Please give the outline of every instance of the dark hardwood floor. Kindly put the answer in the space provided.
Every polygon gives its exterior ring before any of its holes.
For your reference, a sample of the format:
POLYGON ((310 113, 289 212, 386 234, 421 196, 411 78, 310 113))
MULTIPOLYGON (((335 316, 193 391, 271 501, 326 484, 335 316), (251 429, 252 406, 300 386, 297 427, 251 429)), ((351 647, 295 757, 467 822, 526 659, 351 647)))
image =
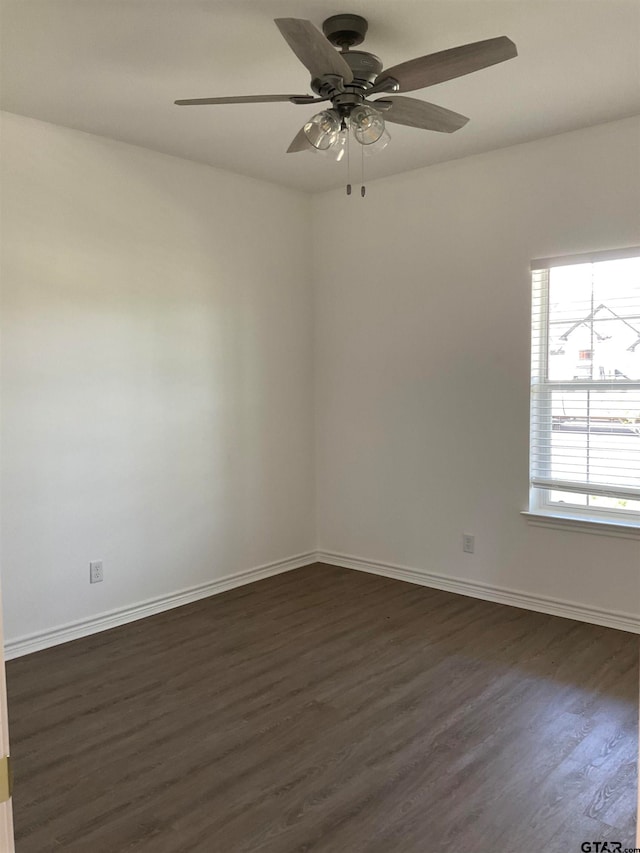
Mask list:
POLYGON ((62 850, 78 853, 221 853, 319 851, 326 853, 518 853, 579 853, 582 841, 613 840, 634 847, 638 694, 638 638, 630 634, 489 603, 379 577, 326 566, 310 566, 96 635, 12 661, 7 665, 15 778, 14 807, 18 853, 43 853, 62 850))

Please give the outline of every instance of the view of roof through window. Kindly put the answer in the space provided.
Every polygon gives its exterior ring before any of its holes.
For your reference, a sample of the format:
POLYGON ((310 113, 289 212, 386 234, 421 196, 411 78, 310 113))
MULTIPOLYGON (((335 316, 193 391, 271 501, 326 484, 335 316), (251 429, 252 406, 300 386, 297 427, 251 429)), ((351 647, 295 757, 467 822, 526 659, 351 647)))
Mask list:
POLYGON ((621 379, 640 380, 640 258, 626 258, 618 260, 556 267, 550 270, 549 298, 549 339, 548 380, 574 380, 578 379, 607 380, 621 379))

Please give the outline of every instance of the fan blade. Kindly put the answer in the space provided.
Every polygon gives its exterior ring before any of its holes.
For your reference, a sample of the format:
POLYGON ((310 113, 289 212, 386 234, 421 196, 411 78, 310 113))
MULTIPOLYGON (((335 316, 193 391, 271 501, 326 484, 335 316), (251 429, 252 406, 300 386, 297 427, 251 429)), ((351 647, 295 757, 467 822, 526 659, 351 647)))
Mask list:
POLYGON ((204 105, 227 104, 252 103, 284 102, 301 103, 313 102, 317 99, 310 95, 266 95, 262 96, 250 96, 228 97, 211 98, 189 99, 176 100, 174 103, 178 105, 204 105))
POLYGON ((425 56, 383 70, 375 83, 391 77, 399 83, 399 91, 405 92, 420 89, 453 79, 510 59, 518 55, 516 45, 505 36, 495 38, 464 45, 425 56))
MULTIPOLYGON (((451 133, 459 129, 469 121, 467 117, 439 106, 413 98, 400 96, 385 98, 380 105, 391 103, 390 107, 384 110, 384 120, 390 122, 413 127, 441 132, 451 133)), ((371 104, 375 106, 378 102, 374 100, 371 104)))
POLYGON ((345 83, 350 83, 353 79, 353 74, 349 66, 342 56, 337 52, 321 32, 308 20, 292 18, 276 18, 275 22, 284 38, 298 58, 311 74, 313 80, 327 74, 333 74, 342 77, 345 83))
POLYGON ((313 148, 311 145, 304 132, 304 125, 296 135, 287 149, 287 153, 294 153, 313 148))

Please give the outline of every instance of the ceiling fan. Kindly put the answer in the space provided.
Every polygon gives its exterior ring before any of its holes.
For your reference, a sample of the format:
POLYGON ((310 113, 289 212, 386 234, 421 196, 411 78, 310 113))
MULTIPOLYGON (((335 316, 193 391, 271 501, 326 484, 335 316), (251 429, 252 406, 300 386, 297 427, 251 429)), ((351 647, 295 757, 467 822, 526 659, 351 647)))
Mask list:
POLYGON ((315 115, 301 128, 287 149, 288 153, 310 150, 330 151, 339 160, 343 155, 350 136, 363 146, 385 146, 389 137, 385 130, 385 121, 427 130, 450 133, 462 128, 470 119, 445 108, 413 98, 398 96, 387 97, 388 93, 408 92, 424 88, 474 72, 517 56, 516 45, 506 36, 475 42, 424 56, 385 69, 377 56, 364 51, 350 49, 363 41, 368 28, 367 20, 355 14, 338 14, 323 21, 323 34, 308 20, 293 18, 276 18, 275 23, 290 47, 311 75, 311 88, 316 95, 294 94, 201 98, 174 101, 179 105, 210 105, 248 103, 287 102, 300 105, 331 102, 330 107, 315 115), (378 94, 386 96, 372 101, 370 96, 378 94))

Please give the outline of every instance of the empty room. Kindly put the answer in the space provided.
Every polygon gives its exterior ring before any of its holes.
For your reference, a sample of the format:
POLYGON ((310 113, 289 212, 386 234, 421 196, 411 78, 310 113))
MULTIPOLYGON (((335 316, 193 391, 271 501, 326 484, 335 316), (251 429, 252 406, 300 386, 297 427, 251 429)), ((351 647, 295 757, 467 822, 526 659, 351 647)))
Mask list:
POLYGON ((0 348, 1 498, 0 853, 455 853, 622 853, 637 849, 640 591, 640 4, 635 0, 360 0, 341 6, 318 0, 1 0, 0 348))

